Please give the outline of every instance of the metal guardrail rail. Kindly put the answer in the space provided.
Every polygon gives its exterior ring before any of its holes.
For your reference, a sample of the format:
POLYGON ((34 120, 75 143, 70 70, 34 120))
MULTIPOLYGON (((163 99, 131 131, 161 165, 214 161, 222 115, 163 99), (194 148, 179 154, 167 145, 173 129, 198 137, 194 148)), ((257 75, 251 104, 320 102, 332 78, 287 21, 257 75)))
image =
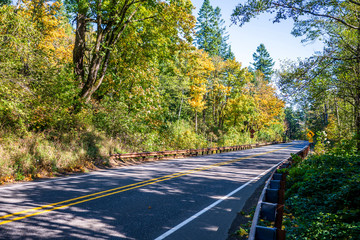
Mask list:
MULTIPOLYGON (((280 173, 275 173, 277 169, 283 168, 291 166, 291 156, 290 158, 279 163, 269 178, 266 182, 263 190, 260 196, 254 215, 250 231, 248 240, 285 240, 285 231, 281 229, 282 225, 284 205, 285 181, 287 175, 280 173), (275 223, 273 228, 261 226, 258 225, 259 219, 267 220, 275 223)), ((297 153, 301 158, 305 158, 308 154, 310 149, 309 145, 297 153)))
POLYGON ((153 158, 158 159, 170 157, 183 156, 181 157, 189 156, 193 156, 213 154, 225 152, 235 151, 255 148, 274 144, 283 143, 281 142, 267 142, 263 143, 251 144, 245 145, 241 145, 225 147, 218 147, 208 148, 196 149, 180 150, 166 151, 146 152, 136 153, 114 154, 110 155, 110 158, 120 160, 135 158, 142 158, 144 161, 147 158, 153 158))

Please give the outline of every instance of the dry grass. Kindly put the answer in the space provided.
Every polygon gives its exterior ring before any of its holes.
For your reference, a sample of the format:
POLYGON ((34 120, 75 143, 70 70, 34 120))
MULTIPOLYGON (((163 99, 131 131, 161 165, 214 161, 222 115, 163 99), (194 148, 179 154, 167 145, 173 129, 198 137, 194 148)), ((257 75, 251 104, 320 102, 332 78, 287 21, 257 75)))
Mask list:
POLYGON ((119 151, 121 147, 117 141, 106 137, 105 134, 90 129, 80 132, 68 133, 58 137, 51 136, 51 134, 37 133, 30 133, 22 137, 7 135, 0 133, 0 183, 24 180, 29 180, 42 177, 50 177, 57 173, 76 172, 83 172, 90 168, 94 168, 94 163, 104 165, 109 165, 109 155, 115 151, 119 151))

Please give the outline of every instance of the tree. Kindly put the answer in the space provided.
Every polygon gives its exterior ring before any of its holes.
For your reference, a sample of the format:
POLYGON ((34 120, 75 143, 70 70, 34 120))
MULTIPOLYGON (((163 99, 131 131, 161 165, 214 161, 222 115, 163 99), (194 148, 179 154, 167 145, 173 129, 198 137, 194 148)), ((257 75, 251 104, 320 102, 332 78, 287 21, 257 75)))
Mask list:
MULTIPOLYGON (((166 12, 166 8, 173 6, 183 6, 185 9, 191 7, 191 2, 187 0, 178 1, 174 1, 136 0, 93 1, 71 0, 66 0, 68 10, 74 14, 76 23, 75 40, 73 55, 74 72, 78 76, 78 80, 81 84, 80 98, 87 102, 89 102, 93 94, 101 85, 106 75, 111 57, 117 44, 122 38, 125 31, 129 25, 139 22, 153 19, 157 24, 161 24, 161 22, 166 22, 166 17, 161 12, 166 12), (92 28, 94 32, 90 32, 92 28), (163 19, 163 21, 157 20, 163 19)), ((178 33, 186 35, 187 33, 178 33)))
POLYGON ((303 112, 298 110, 296 112, 292 107, 289 107, 285 108, 285 117, 287 128, 286 134, 289 139, 301 139, 305 136, 301 135, 303 134, 305 129, 303 129, 304 114, 303 112))
POLYGON ((199 15, 197 19, 196 34, 196 43, 198 48, 203 50, 207 52, 211 55, 216 54, 216 47, 213 43, 213 41, 214 29, 212 28, 214 11, 213 7, 210 5, 210 1, 208 0, 204 0, 204 1, 199 11, 199 15))
POLYGON ((199 12, 197 27, 196 38, 196 44, 199 49, 202 49, 209 53, 210 56, 219 56, 226 60, 227 59, 233 59, 234 57, 230 47, 227 42, 228 40, 228 36, 226 32, 225 22, 221 17, 221 10, 219 7, 213 8, 210 4, 210 0, 205 0, 199 12))
POLYGON ((272 125, 280 125, 284 122, 281 116, 284 111, 285 104, 283 100, 279 99, 276 94, 276 89, 268 84, 268 82, 264 79, 259 81, 259 82, 255 88, 255 92, 254 96, 257 107, 258 115, 257 121, 253 123, 253 127, 260 130, 265 127, 269 127, 272 125))
POLYGON ((196 132, 198 127, 198 113, 202 112, 206 107, 206 101, 204 97, 207 91, 207 79, 214 68, 213 64, 207 53, 202 50, 198 50, 193 53, 193 56, 190 63, 192 67, 188 73, 188 75, 190 78, 190 99, 188 100, 190 105, 193 109, 195 113, 195 126, 196 132))
POLYGON ((219 46, 217 55, 221 57, 225 60, 230 59, 234 59, 234 55, 231 50, 231 46, 228 44, 229 36, 227 32, 226 33, 225 21, 222 19, 221 10, 219 7, 216 7, 214 11, 214 22, 213 26, 215 34, 214 39, 216 43, 219 46))
MULTIPOLYGON (((186 101, 189 90, 189 78, 185 73, 193 66, 187 64, 190 52, 194 50, 191 39, 184 38, 182 33, 191 32, 195 24, 195 19, 191 14, 191 6, 186 7, 180 4, 175 4, 163 10, 164 19, 155 19, 136 22, 128 26, 123 35, 122 40, 118 42, 109 63, 108 72, 101 86, 93 95, 93 99, 99 104, 106 104, 110 107, 107 111, 111 112, 111 108, 115 105, 124 113, 119 115, 117 121, 126 128, 127 123, 143 133, 161 125, 165 122, 171 122, 179 119, 178 115, 193 116, 186 101), (131 118, 135 121, 129 123, 131 118)), ((125 131, 118 127, 117 134, 125 131)))
POLYGON ((274 23, 291 17, 295 23, 292 33, 296 36, 306 36, 305 41, 311 41, 321 36, 325 39, 324 42, 326 47, 321 55, 316 55, 304 61, 299 62, 297 66, 283 75, 282 85, 293 85, 298 90, 311 88, 314 82, 318 82, 325 78, 329 84, 324 84, 327 90, 336 87, 337 96, 353 106, 354 131, 357 144, 358 151, 360 151, 360 43, 360 23, 359 19, 360 1, 355 0, 343 1, 339 0, 331 1, 319 1, 315 0, 303 1, 279 0, 249 0, 244 4, 239 4, 235 9, 232 16, 233 22, 242 25, 247 22, 252 18, 264 12, 275 13, 274 23))
POLYGON ((11 4, 11 0, 0 0, 0 6, 4 5, 8 5, 11 4))
POLYGON ((265 81, 266 79, 269 83, 270 82, 272 74, 274 72, 272 68, 274 65, 273 59, 270 56, 270 55, 263 44, 261 43, 257 48, 255 53, 253 55, 254 63, 252 63, 253 66, 255 71, 259 71, 263 73, 264 75, 265 81))

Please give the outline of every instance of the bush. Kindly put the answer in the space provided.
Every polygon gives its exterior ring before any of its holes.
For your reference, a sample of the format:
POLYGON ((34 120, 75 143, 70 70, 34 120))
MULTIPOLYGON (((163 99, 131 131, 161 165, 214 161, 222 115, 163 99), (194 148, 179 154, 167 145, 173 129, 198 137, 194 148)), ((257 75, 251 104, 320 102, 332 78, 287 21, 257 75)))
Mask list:
POLYGON ((287 183, 289 187, 286 193, 286 201, 287 211, 294 215, 291 218, 287 217, 285 221, 288 239, 360 239, 360 160, 359 156, 312 155, 312 156, 290 169, 287 183))
POLYGON ((169 136, 167 137, 169 144, 170 145, 172 149, 195 149, 207 147, 207 142, 204 136, 196 133, 194 127, 188 122, 184 120, 180 120, 173 123, 168 123, 168 127, 166 131, 164 133, 169 136))
POLYGON ((232 146, 246 144, 253 143, 255 142, 253 138, 252 140, 250 137, 250 133, 246 132, 243 132, 239 131, 235 128, 231 128, 221 136, 219 143, 220 146, 232 146))

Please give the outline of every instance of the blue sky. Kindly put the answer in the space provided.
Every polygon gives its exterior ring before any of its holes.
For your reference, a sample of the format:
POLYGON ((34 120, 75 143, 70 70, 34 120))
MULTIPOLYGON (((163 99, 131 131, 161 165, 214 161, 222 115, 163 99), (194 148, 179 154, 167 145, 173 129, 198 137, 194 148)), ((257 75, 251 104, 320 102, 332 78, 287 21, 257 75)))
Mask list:
MULTIPOLYGON (((271 20, 271 15, 265 14, 260 15, 257 19, 253 19, 242 27, 235 25, 230 26, 231 24, 230 17, 235 6, 241 3, 245 2, 245 0, 210 0, 211 4, 214 8, 218 6, 221 10, 222 16, 226 23, 227 32, 229 33, 229 42, 237 60, 242 63, 244 67, 248 67, 253 60, 252 56, 258 46, 263 43, 271 56, 275 62, 275 68, 279 68, 281 60, 289 59, 294 60, 311 56, 316 51, 322 50, 322 44, 318 42, 309 44, 310 43, 305 44, 301 43, 301 38, 295 38, 291 33, 293 22, 289 20, 273 24, 271 20)), ((192 0, 193 5, 195 6, 194 14, 197 18, 197 14, 204 0, 192 0)))

